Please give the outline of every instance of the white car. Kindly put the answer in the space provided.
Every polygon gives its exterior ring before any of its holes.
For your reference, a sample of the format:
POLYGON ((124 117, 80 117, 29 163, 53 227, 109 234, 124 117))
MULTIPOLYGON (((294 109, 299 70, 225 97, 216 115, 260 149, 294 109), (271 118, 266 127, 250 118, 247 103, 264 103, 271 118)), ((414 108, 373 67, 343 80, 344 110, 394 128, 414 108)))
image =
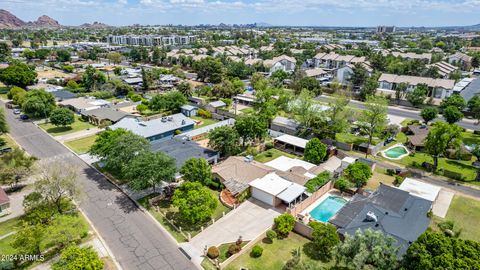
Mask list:
POLYGON ((19 109, 15 109, 14 108, 13 113, 17 115, 21 113, 21 110, 19 109))

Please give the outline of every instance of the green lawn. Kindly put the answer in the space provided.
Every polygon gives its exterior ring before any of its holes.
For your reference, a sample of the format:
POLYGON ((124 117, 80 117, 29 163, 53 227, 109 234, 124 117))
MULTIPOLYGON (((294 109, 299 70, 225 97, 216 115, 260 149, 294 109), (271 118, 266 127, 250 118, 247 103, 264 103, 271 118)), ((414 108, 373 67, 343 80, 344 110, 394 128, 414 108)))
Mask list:
POLYGON ((83 154, 88 152, 93 144, 94 144, 95 140, 97 137, 97 135, 94 135, 90 136, 65 142, 65 145, 72 149, 75 153, 79 154, 83 154))
POLYGON ((246 114, 250 114, 255 112, 255 109, 253 108, 248 107, 250 108, 245 108, 239 111, 241 111, 241 112, 246 114))
MULTIPOLYGON (((439 223, 447 220, 455 222, 455 226, 454 230, 461 229, 460 238, 472 240, 476 241, 480 241, 480 230, 478 224, 480 224, 480 201, 473 199, 461 196, 455 195, 448 211, 445 219, 434 217, 434 222, 439 223)), ((431 224, 433 228, 436 228, 435 224, 431 224)))
POLYGON ((11 255, 16 254, 16 249, 11 246, 11 244, 14 240, 15 235, 12 235, 0 240, 0 254, 3 255, 11 255))
POLYGON ((9 136, 5 134, 1 134, 3 135, 0 135, 0 138, 4 140, 6 143, 6 145, 2 147, 16 147, 18 146, 14 140, 9 136))
POLYGON ((95 126, 89 123, 89 122, 84 121, 80 118, 81 117, 76 115, 75 117, 75 121, 71 126, 63 127, 57 127, 50 123, 47 123, 39 124, 40 127, 50 134, 54 136, 59 136, 68 134, 95 127, 95 126))
POLYGON ((254 158, 257 161, 263 163, 268 162, 277 158, 281 156, 286 156, 292 158, 297 158, 295 155, 285 152, 278 150, 279 149, 272 148, 256 155, 254 158))
POLYGON ((312 263, 317 267, 311 269, 324 269, 321 267, 330 267, 334 265, 333 262, 324 263, 320 261, 315 261, 309 257, 305 252, 305 247, 308 247, 309 240, 295 233, 290 233, 289 237, 281 240, 275 240, 271 243, 261 241, 257 244, 263 248, 263 253, 261 257, 257 258, 252 258, 249 251, 243 254, 238 258, 225 267, 228 270, 237 270, 242 267, 252 270, 278 270, 282 269, 288 259, 289 260, 292 256, 292 251, 298 249, 302 250, 301 259, 303 261, 312 263))
POLYGON ((18 217, 16 218, 10 219, 1 223, 0 224, 0 237, 9 233, 17 230, 17 228, 21 225, 20 222, 20 218, 18 217))
MULTIPOLYGON (((176 226, 182 228, 183 233, 190 233, 192 237, 200 232, 202 224, 189 224, 181 220, 178 214, 178 209, 172 205, 170 201, 163 200, 159 204, 160 211, 170 219, 168 220, 173 220, 176 226)), ((157 196, 153 194, 138 200, 139 204, 145 207, 170 234, 179 242, 185 242, 187 239, 172 226, 165 218, 162 214, 157 212, 154 208, 148 205, 148 199, 157 196)), ((217 220, 223 216, 223 212, 227 213, 231 210, 225 206, 220 202, 219 197, 219 192, 210 189, 210 191, 214 196, 217 200, 217 207, 211 217, 217 220)))
MULTIPOLYGON (((368 142, 368 138, 359 136, 353 134, 347 133, 337 133, 335 137, 336 141, 349 144, 355 144, 359 145, 362 143, 366 143, 368 142)), ((377 138, 373 138, 372 140, 372 144, 374 145, 380 142, 380 141, 382 141, 377 138)))
POLYGON ((480 144, 480 135, 474 134, 472 133, 474 132, 463 132, 462 137, 463 135, 463 143, 466 145, 471 145, 476 144, 476 145, 480 144))
POLYGON ((217 122, 216 120, 209 118, 205 118, 198 116, 192 116, 191 119, 198 121, 202 121, 203 122, 199 125, 195 125, 194 128, 195 129, 201 128, 202 127, 210 125, 217 122))

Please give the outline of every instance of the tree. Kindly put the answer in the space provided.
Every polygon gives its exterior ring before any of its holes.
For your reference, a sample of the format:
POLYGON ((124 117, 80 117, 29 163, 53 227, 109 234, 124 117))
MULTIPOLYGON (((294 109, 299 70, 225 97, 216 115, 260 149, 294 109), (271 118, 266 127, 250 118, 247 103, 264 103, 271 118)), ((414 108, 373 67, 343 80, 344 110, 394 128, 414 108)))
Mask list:
POLYGON ((176 165, 174 159, 161 152, 154 152, 144 151, 135 156, 132 160, 130 160, 123 169, 123 174, 124 178, 128 179, 128 186, 134 190, 140 191, 149 187, 152 187, 153 191, 155 191, 155 187, 163 182, 170 182, 175 179, 176 165))
POLYGON ((360 99, 363 100, 367 100, 367 97, 375 95, 376 91, 378 87, 378 79, 380 75, 381 74, 373 74, 372 76, 368 77, 360 90, 360 99))
POLYGON ((108 129, 99 134, 95 140, 94 144, 92 145, 90 150, 90 154, 95 155, 101 158, 106 158, 107 155, 115 144, 119 137, 126 134, 131 132, 121 128, 117 129, 108 129))
POLYGON ((236 80, 232 81, 228 80, 222 80, 221 83, 214 85, 212 89, 212 93, 215 97, 220 98, 230 98, 234 96, 243 92, 243 82, 242 85, 238 85, 238 81, 236 80))
POLYGON ((344 171, 344 175, 347 179, 353 183, 355 183, 357 187, 361 187, 365 185, 372 175, 372 172, 370 167, 366 164, 362 162, 358 161, 354 163, 347 166, 347 167, 344 171))
POLYGON ((212 180, 211 166, 208 161, 203 158, 189 158, 183 165, 180 170, 183 179, 189 181, 195 182, 199 182, 205 185, 209 184, 212 180))
POLYGON ((107 54, 107 59, 113 63, 115 64, 119 64, 120 63, 122 59, 122 55, 120 53, 116 52, 111 52, 107 54))
POLYGON ((213 194, 208 189, 198 182, 192 182, 188 181, 183 183, 180 187, 175 190, 172 200, 174 206, 178 207, 180 216, 191 224, 194 224, 205 221, 210 218, 217 206, 217 201, 213 194))
POLYGON ((427 126, 429 122, 433 120, 437 117, 438 111, 436 107, 427 107, 423 109, 422 110, 420 114, 424 121, 427 126))
POLYGON ((336 259, 337 263, 343 263, 344 265, 351 266, 356 269, 381 269, 385 270, 392 269, 396 269, 397 263, 397 255, 398 249, 395 245, 396 240, 390 236, 384 235, 381 230, 366 229, 362 232, 361 230, 357 230, 353 236, 347 234, 344 241, 337 246, 336 259))
POLYGON ((478 96, 476 95, 469 100, 467 105, 468 109, 473 115, 476 120, 477 118, 477 123, 479 123, 480 121, 480 96, 478 96))
POLYGON ((288 236, 289 232, 291 232, 293 229, 295 225, 295 219, 291 214, 287 213, 283 213, 275 218, 274 221, 274 227, 278 234, 284 237, 288 236))
POLYGON ((440 155, 445 153, 448 148, 454 147, 454 148, 459 146, 461 142, 462 134, 463 129, 455 124, 450 124, 443 122, 437 122, 430 130, 424 142, 426 152, 432 155, 434 162, 433 166, 433 170, 436 171, 438 164, 438 158, 440 155))
POLYGON ((198 79, 203 81, 207 81, 211 83, 217 83, 221 82, 223 77, 224 69, 222 62, 217 58, 209 57, 194 62, 192 68, 197 74, 198 79))
POLYGON ((0 158, 0 185, 10 185, 14 186, 24 179, 30 174, 34 167, 34 163, 37 159, 35 157, 27 155, 24 151, 18 148, 14 148, 13 151, 3 154, 0 158))
POLYGON ((405 95, 406 89, 407 91, 408 84, 402 82, 397 85, 395 89, 395 98, 398 104, 400 101, 405 95))
POLYGON ((318 138, 314 138, 307 142, 305 149, 304 158, 304 159, 309 162, 316 164, 318 164, 323 161, 327 153, 327 148, 325 144, 321 143, 321 142, 318 138))
POLYGON ((16 86, 23 88, 26 88, 26 86, 33 85, 35 82, 37 75, 34 69, 28 65, 24 63, 18 62, 12 62, 6 69, 1 70, 0 75, 0 80, 7 85, 16 86))
POLYGON ((295 114, 298 118, 299 123, 300 122, 303 129, 308 132, 312 127, 313 122, 318 116, 318 111, 313 100, 313 94, 307 90, 302 90, 298 98, 294 101, 292 105, 292 109, 295 114))
POLYGON ((453 106, 449 106, 443 110, 443 116, 448 123, 451 124, 455 123, 463 119, 464 116, 462 112, 457 108, 453 106))
POLYGON ((238 116, 235 122, 234 127, 237 132, 242 139, 242 142, 244 147, 247 142, 252 141, 256 139, 261 139, 265 137, 267 133, 268 128, 268 124, 266 121, 255 115, 247 114, 242 115, 238 116))
POLYGON ((340 239, 338 233, 337 235, 336 227, 330 224, 317 222, 309 222, 309 226, 312 227, 312 241, 315 246, 315 250, 320 253, 320 257, 327 259, 331 259, 332 255, 332 252, 336 246, 340 243, 340 239))
POLYGON ((352 74, 348 79, 349 83, 355 88, 359 88, 364 85, 368 77, 369 77, 368 72, 365 68, 361 63, 356 63, 353 68, 353 72, 352 74))
POLYGON ((107 151, 102 159, 104 162, 105 166, 110 172, 121 174, 124 167, 129 164, 130 161, 134 159, 135 156, 139 155, 143 152, 148 151, 150 147, 148 140, 141 136, 135 134, 131 132, 128 132, 115 138, 112 144, 107 150, 107 151))
MULTIPOLYGON (((372 142, 373 137, 381 133, 385 128, 387 124, 387 106, 388 102, 385 98, 377 96, 370 96, 366 98, 365 106, 365 110, 362 111, 359 120, 361 128, 368 136, 368 142, 367 149, 369 148, 372 142)), ((368 157, 368 150, 365 156, 368 157)))
POLYGON ((65 49, 61 49, 56 51, 57 59, 57 61, 62 62, 67 62, 71 60, 71 55, 69 51, 65 49))
POLYGON ((96 251, 91 247, 86 247, 82 248, 77 246, 70 246, 63 250, 58 261, 54 262, 52 265, 52 270, 100 270, 104 269, 104 263, 99 257, 96 251))
POLYGON ((408 248, 406 253, 404 256, 402 266, 407 270, 421 270, 448 269, 480 269, 480 243, 473 241, 459 238, 449 237, 442 233, 427 230, 408 248))
POLYGON ((467 105, 464 99, 461 95, 457 94, 454 94, 442 100, 440 107, 443 109, 445 109, 451 106, 455 107, 456 108, 460 111, 462 111, 467 105))
POLYGON ((79 197, 80 193, 80 189, 75 168, 61 161, 56 161, 43 168, 38 180, 35 183, 35 191, 42 195, 45 201, 55 206, 61 215, 63 211, 62 206, 62 201, 66 199, 74 199, 79 197))
POLYGON ((7 122, 4 109, 2 108, 0 108, 0 136, 3 133, 8 133, 9 131, 8 123, 7 122))
POLYGON ((0 62, 5 62, 10 55, 11 55, 11 49, 9 45, 8 47, 8 44, 4 42, 0 42, 0 62))
POLYGON ((86 69, 85 72, 82 77, 82 82, 86 89, 91 90, 89 91, 94 91, 98 89, 100 85, 106 83, 107 79, 104 73, 95 69, 95 68, 89 65, 86 69))
POLYGON ((187 81, 179 83, 176 87, 176 89, 186 97, 191 97, 192 95, 192 85, 188 82, 185 82, 187 81))
POLYGON ((48 117, 53 109, 54 110, 56 105, 55 101, 55 97, 51 93, 46 91, 42 89, 36 89, 34 90, 28 91, 22 104, 22 109, 25 113, 30 115, 36 118, 44 117, 48 117))
POLYGON ((224 156, 228 156, 237 154, 240 150, 239 143, 240 138, 238 132, 234 128, 227 126, 221 126, 223 127, 218 127, 211 131, 208 135, 209 140, 208 145, 218 152, 224 156))
POLYGON ((141 71, 142 79, 142 86, 144 90, 146 90, 150 89, 153 84, 154 80, 154 75, 152 71, 150 70, 146 70, 146 69, 142 67, 141 71))
POLYGON ((16 249, 17 254, 26 254, 37 255, 41 253, 40 248, 40 244, 45 231, 44 226, 26 226, 25 223, 22 228, 14 234, 13 239, 11 246, 16 249))
POLYGON ((304 89, 311 91, 313 93, 318 94, 316 95, 321 94, 321 86, 319 81, 313 77, 308 77, 306 76, 293 82, 293 86, 291 87, 296 91, 294 92, 299 93, 304 89))
POLYGON ((183 94, 178 91, 169 91, 169 92, 161 94, 155 96, 151 99, 149 104, 149 108, 154 111, 170 111, 175 112, 179 111, 181 106, 187 103, 187 99, 183 94))
POLYGON ((406 96, 407 100, 408 101, 415 107, 419 106, 419 105, 423 104, 428 92, 428 88, 427 86, 423 84, 419 84, 413 91, 408 92, 406 96))
POLYGON ((49 118, 51 123, 56 126, 62 126, 64 127, 70 125, 74 123, 75 119, 73 111, 70 110, 66 108, 57 108, 52 111, 49 118))
POLYGON ((349 119, 352 114, 352 110, 348 108, 349 101, 350 101, 346 93, 341 93, 333 95, 330 100, 328 105, 329 109, 325 113, 325 117, 318 117, 314 119, 320 120, 318 123, 314 121, 313 127, 313 131, 320 137, 324 137, 328 138, 335 139, 337 133, 341 133, 345 132, 350 129, 349 119))
POLYGON ((27 91, 19 87, 15 86, 11 88, 7 95, 8 98, 12 100, 14 104, 19 105, 21 105, 25 99, 27 92, 27 91))
POLYGON ((46 228, 41 244, 41 247, 54 247, 63 248, 67 246, 72 244, 77 243, 84 237, 88 234, 89 229, 87 223, 78 217, 74 215, 56 215, 50 222, 46 228))

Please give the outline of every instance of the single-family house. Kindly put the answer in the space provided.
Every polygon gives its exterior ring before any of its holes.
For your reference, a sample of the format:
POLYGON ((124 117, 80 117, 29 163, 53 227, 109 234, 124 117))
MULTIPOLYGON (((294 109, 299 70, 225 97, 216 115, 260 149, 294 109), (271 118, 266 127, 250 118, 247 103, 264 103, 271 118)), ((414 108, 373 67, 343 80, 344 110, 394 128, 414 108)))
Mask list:
POLYGON ((424 141, 428 135, 429 131, 429 127, 425 125, 408 125, 405 130, 405 134, 407 135, 407 143, 406 143, 411 149, 418 150, 416 151, 421 150, 424 146, 424 141))
POLYGON ((130 114, 124 112, 120 110, 109 107, 102 107, 97 109, 87 110, 81 111, 81 115, 86 118, 87 118, 89 122, 95 125, 100 125, 105 123, 108 121, 114 124, 116 123, 125 117, 126 117, 130 114))
MULTIPOLYGON (((355 64, 347 64, 335 70, 335 76, 336 80, 342 84, 348 84, 351 77, 354 73, 355 64)), ((372 75, 373 69, 369 64, 368 62, 362 62, 361 65, 367 72, 368 76, 372 75)))
POLYGON ((448 63, 458 66, 464 70, 470 70, 473 58, 470 56, 461 52, 457 52, 454 54, 449 56, 448 59, 448 63))
POLYGON ((143 137, 144 137, 150 141, 164 140, 171 139, 176 133, 188 131, 193 129, 195 124, 193 120, 180 113, 164 117, 158 118, 150 120, 143 120, 139 118, 127 117, 124 118, 110 127, 112 129, 116 129, 121 128, 132 131, 134 133, 143 137))
POLYGON ((390 54, 396 57, 400 57, 407 60, 418 60, 422 61, 427 64, 431 62, 432 54, 430 53, 423 53, 419 54, 410 52, 391 52, 390 54))
POLYGON ((205 107, 207 110, 213 113, 217 112, 217 110, 221 109, 226 107, 226 103, 220 100, 216 100, 218 101, 215 101, 208 103, 205 107))
POLYGON ((198 111, 198 107, 186 104, 180 107, 181 113, 188 117, 196 116, 198 111))
POLYGON ((380 231, 392 237, 396 240, 395 245, 399 247, 398 256, 402 256, 413 242, 429 227, 430 221, 427 215, 432 206, 432 202, 426 199, 412 195, 407 191, 402 190, 398 188, 381 184, 377 190, 369 195, 355 194, 353 197, 329 222, 337 227, 339 233, 343 235, 347 234, 352 235, 358 230, 370 229, 380 231))
POLYGON ((274 172, 273 172, 266 175, 261 178, 258 178, 250 182, 249 185, 251 189, 251 196, 256 199, 262 202, 274 207, 278 206, 283 203, 288 206, 294 204, 298 201, 302 200, 306 189, 305 187, 296 183, 287 180, 281 177, 274 172))
POLYGON ((307 77, 312 77, 319 81, 325 81, 325 79, 330 79, 330 73, 321 68, 315 68, 311 69, 307 69, 306 68, 305 73, 307 77))
POLYGON ((4 190, 0 187, 0 216, 5 216, 3 215, 9 214, 10 204, 10 200, 8 196, 4 190))
POLYGON ((280 116, 276 116, 272 121, 270 125, 271 130, 291 135, 295 135, 298 133, 300 125, 301 125, 300 122, 296 121, 296 120, 280 116))
POLYGON ((442 99, 448 96, 448 93, 454 88, 455 82, 454 80, 444 79, 437 79, 426 77, 411 76, 403 75, 387 74, 383 73, 378 79, 379 85, 378 91, 386 94, 390 94, 395 95, 395 90, 398 84, 403 83, 407 84, 407 92, 412 91, 420 84, 426 84, 429 90, 427 94, 428 97, 432 97, 438 99, 442 99))
POLYGON ((170 139, 153 141, 152 140, 150 149, 154 152, 161 152, 175 159, 176 165, 179 170, 189 158, 203 158, 212 164, 216 164, 219 157, 218 152, 201 146, 201 145, 194 141, 190 141, 184 140, 180 138, 174 138, 170 139))
POLYGON ((63 90, 56 90, 49 93, 53 94, 57 102, 63 101, 64 100, 76 98, 77 96, 76 94, 69 91, 63 90))
POLYGON ((58 102, 58 105, 62 107, 66 107, 74 111, 75 112, 79 113, 83 111, 91 110, 109 106, 111 102, 101 99, 97 99, 93 97, 76 97, 78 98, 74 98, 65 100, 58 102))
POLYGON ((453 89, 452 94, 457 94, 461 95, 467 103, 470 99, 477 95, 480 95, 480 78, 464 78, 455 85, 453 89))
POLYGON ((436 68, 438 73, 442 79, 448 79, 452 73, 458 70, 458 67, 455 66, 448 63, 449 62, 441 61, 427 66, 427 68, 436 68))

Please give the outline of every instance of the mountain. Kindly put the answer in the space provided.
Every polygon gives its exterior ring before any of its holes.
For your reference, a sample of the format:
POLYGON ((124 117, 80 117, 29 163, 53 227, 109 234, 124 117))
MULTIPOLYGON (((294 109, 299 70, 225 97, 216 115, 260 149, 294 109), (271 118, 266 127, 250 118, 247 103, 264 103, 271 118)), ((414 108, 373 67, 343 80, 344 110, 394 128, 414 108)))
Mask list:
POLYGON ((81 28, 91 28, 98 29, 108 28, 112 27, 108 25, 100 22, 96 22, 96 21, 91 24, 89 23, 85 23, 79 26, 81 28))
POLYGON ((25 25, 26 23, 17 17, 6 10, 2 9, 0 9, 0 28, 7 28, 20 27, 25 25))
POLYGON ((32 23, 34 26, 45 27, 58 27, 62 26, 57 21, 46 15, 41 15, 36 21, 32 23))

